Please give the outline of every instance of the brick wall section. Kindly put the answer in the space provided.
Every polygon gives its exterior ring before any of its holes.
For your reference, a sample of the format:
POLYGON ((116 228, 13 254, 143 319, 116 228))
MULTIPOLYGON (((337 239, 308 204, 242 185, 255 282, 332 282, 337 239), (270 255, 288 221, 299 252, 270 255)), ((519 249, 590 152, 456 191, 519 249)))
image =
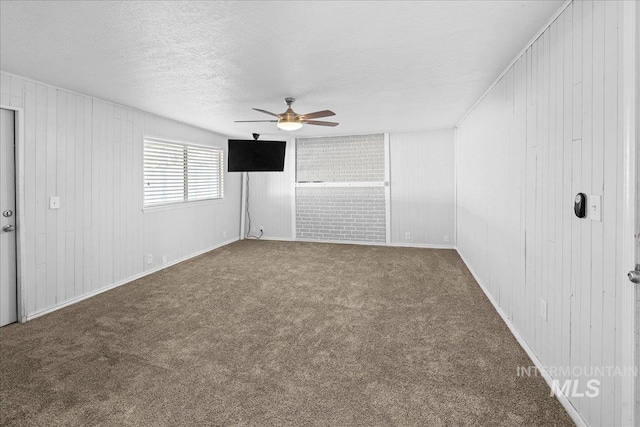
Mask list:
POLYGON ((384 181, 385 174, 384 151, 384 134, 375 134, 371 135, 363 135, 296 139, 297 182, 311 182, 315 181, 338 182, 384 181))
POLYGON ((386 238, 385 217, 385 200, 384 187, 322 187, 310 188, 296 188, 296 221, 297 237, 302 239, 380 242, 384 243, 386 238))
MULTIPOLYGON (((385 218, 385 187, 328 187, 297 187, 296 192, 296 234, 299 239, 374 242, 385 242, 386 237, 385 218)), ((296 139, 297 182, 384 182, 385 171, 384 134, 366 135, 296 139)))

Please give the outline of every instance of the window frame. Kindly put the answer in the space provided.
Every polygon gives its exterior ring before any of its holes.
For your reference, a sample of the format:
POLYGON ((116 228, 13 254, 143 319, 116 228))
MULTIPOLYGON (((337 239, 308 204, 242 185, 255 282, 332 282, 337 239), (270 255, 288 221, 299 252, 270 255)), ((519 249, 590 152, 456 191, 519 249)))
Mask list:
MULTIPOLYGON (((158 211, 183 207, 193 206, 201 204, 221 203, 224 202, 226 165, 225 147, 217 145, 209 145, 182 140, 175 140, 143 134, 141 148, 141 184, 140 188, 141 194, 143 212, 152 211, 158 211), (171 144, 177 144, 186 147, 192 146, 196 148, 202 148, 220 151, 220 186, 219 184, 220 197, 191 200, 184 199, 180 201, 161 203, 149 205, 145 205, 145 144, 147 141, 171 144)), ((183 182, 188 185, 188 169, 185 168, 183 174, 183 182)))

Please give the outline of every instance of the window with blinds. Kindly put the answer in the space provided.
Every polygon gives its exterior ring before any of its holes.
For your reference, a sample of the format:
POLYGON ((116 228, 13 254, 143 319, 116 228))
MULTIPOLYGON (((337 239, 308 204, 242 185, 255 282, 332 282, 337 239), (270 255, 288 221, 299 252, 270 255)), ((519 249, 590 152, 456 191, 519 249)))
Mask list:
POLYGON ((219 148, 193 145, 147 138, 144 141, 144 207, 151 207, 211 199, 218 199, 223 197, 223 150, 219 148))

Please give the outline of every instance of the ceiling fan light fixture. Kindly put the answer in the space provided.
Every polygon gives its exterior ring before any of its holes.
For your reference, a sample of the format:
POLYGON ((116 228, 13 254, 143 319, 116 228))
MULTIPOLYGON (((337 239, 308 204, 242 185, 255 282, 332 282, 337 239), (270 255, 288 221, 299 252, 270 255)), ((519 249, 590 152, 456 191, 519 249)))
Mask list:
POLYGON ((320 118, 334 116, 335 114, 333 111, 327 110, 318 111, 306 114, 298 114, 292 110, 291 106, 295 99, 288 97, 284 100, 288 107, 284 113, 278 114, 258 108, 252 108, 254 110, 274 117, 278 119, 264 120, 241 120, 236 122, 241 123, 254 122, 266 122, 277 123, 277 128, 287 131, 294 131, 303 127, 303 124, 335 127, 340 123, 325 121, 314 120, 320 118))
POLYGON ((297 121, 284 121, 280 120, 277 124, 277 127, 283 130, 290 131, 297 130, 301 128, 302 128, 303 124, 301 122, 297 121))

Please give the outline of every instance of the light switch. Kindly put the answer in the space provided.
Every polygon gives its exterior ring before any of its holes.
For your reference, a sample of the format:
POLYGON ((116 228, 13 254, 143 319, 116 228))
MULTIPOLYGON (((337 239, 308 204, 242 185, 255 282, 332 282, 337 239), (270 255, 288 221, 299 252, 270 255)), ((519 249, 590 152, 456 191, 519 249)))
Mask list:
POLYGON ((60 207, 60 197, 58 196, 51 196, 49 199, 49 209, 53 210, 55 209, 59 209, 60 207))
POLYGON ((592 221, 596 221, 601 222, 602 220, 602 201, 601 196, 591 195, 589 196, 588 207, 589 207, 588 212, 588 216, 592 221))

